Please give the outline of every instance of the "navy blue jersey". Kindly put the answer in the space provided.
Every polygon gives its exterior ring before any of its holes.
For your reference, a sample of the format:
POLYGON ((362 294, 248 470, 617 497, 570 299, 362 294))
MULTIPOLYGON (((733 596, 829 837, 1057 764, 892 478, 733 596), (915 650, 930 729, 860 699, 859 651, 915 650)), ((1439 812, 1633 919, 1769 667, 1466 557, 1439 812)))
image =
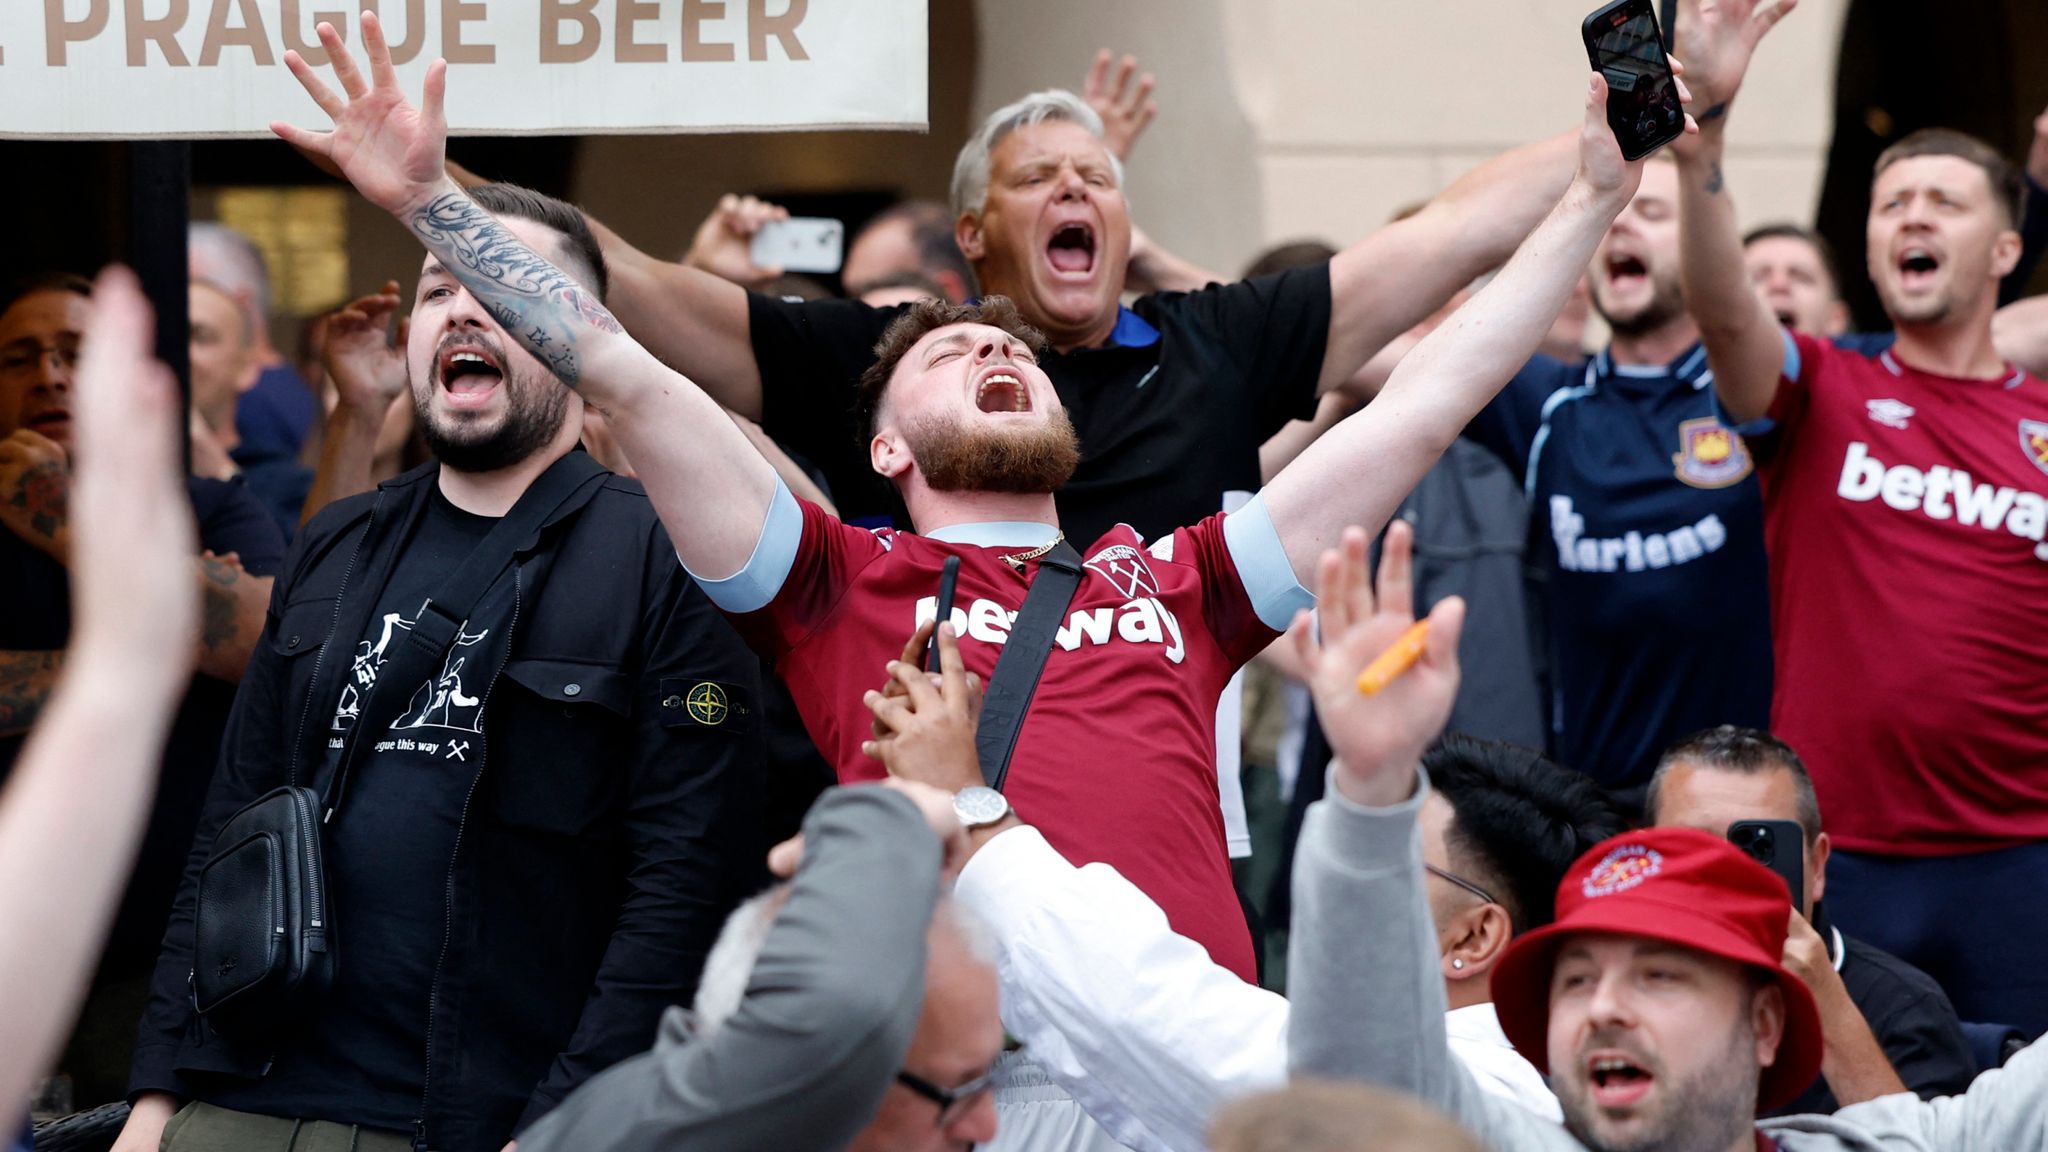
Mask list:
POLYGON ((1551 669, 1551 751, 1556 758, 1615 788, 1644 784, 1663 749, 1687 733, 1724 723, 1766 727, 1769 714, 1772 660, 1761 499, 1749 452, 1741 437, 1715 420, 1705 351, 1697 345, 1667 367, 1616 366, 1605 352, 1573 365, 1539 355, 1522 369, 1466 430, 1466 436, 1496 452, 1523 481, 1534 523, 1532 556, 1544 571, 1551 669))

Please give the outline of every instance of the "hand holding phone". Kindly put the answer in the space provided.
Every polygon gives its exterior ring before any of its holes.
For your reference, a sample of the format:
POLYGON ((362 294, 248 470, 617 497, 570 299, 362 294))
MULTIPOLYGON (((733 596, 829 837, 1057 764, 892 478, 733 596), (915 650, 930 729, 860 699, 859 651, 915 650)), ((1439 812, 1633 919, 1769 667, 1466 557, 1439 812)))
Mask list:
POLYGON ((1791 907, 1804 913, 1806 905, 1803 892, 1805 831, 1797 821, 1777 820, 1745 820, 1732 823, 1727 832, 1728 840, 1784 880, 1790 893, 1791 907))
POLYGON ((787 272, 818 273, 836 273, 841 267, 843 251, 843 223, 836 218, 792 217, 763 223, 750 241, 749 257, 757 268, 779 268, 787 272))
POLYGON ((932 635, 928 642, 924 662, 925 671, 939 672, 938 626, 951 620, 958 573, 961 565, 960 556, 950 556, 944 561, 936 606, 932 635))
POLYGON ((1659 29, 1652 0, 1614 0, 1584 18, 1582 34, 1593 69, 1601 73, 1608 86, 1607 119, 1626 160, 1639 160, 1685 133, 1686 118, 1680 91, 1659 29))

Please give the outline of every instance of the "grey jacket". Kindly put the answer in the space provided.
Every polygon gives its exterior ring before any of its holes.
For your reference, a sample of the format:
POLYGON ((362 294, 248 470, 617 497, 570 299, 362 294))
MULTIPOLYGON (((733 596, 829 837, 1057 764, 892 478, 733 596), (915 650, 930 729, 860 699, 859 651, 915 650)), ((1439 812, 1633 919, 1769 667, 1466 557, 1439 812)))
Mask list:
MULTIPOLYGON (((1335 791, 1309 811, 1296 855, 1294 932, 1289 957, 1291 1074, 1370 1081, 1412 1093, 1444 1110, 1498 1152, 1585 1152, 1566 1129, 1478 1088, 1469 1072, 1448 1053, 1442 1021, 1446 1003, 1434 929, 1424 893, 1417 814, 1427 790, 1426 779, 1410 801, 1378 810, 1351 804, 1335 791)), ((1924 1102, 1907 1092, 1847 1107, 1831 1116, 1800 1116, 1763 1120, 1757 1125, 1787 1152, 2032 1152, 2048 1148, 2048 1043, 2026 1049, 2004 1068, 1986 1072, 1964 1094, 1924 1102)))
POLYGON ((877 785, 830 789, 815 803, 804 824, 806 852, 787 902, 772 925, 738 1010, 711 1039, 693 1039, 682 1008, 667 1010, 654 1048, 591 1079, 519 1138, 520 1152, 756 1152, 765 1148, 799 1152, 841 1150, 871 1119, 900 1066, 921 1012, 927 950, 926 931, 938 892, 940 847, 912 802, 877 785))

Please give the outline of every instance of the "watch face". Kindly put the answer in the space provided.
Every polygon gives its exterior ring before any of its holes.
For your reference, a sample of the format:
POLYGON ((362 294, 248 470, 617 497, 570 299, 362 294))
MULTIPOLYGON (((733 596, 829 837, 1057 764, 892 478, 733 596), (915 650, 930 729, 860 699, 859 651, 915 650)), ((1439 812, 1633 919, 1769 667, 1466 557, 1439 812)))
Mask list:
POLYGON ((986 787, 970 787, 957 794, 954 799, 954 807, 957 814, 968 827, 976 827, 1000 820, 1009 810, 1008 802, 1001 793, 986 787))

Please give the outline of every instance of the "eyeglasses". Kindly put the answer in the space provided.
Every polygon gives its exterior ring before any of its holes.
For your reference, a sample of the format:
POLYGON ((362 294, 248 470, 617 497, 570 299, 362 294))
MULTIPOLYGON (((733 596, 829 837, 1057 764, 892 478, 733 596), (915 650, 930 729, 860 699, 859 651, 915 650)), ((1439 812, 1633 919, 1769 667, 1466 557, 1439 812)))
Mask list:
POLYGON ((1002 1084, 1000 1069, 992 1070, 952 1089, 944 1088, 908 1071, 899 1071, 896 1078, 899 1083, 938 1106, 937 1126, 943 1128, 957 1120, 982 1097, 1002 1084))
POLYGON ((1425 863, 1423 866, 1426 872, 1450 883, 1476 896, 1486 903, 1501 904, 1499 900, 1483 888, 1459 876, 1425 863))

